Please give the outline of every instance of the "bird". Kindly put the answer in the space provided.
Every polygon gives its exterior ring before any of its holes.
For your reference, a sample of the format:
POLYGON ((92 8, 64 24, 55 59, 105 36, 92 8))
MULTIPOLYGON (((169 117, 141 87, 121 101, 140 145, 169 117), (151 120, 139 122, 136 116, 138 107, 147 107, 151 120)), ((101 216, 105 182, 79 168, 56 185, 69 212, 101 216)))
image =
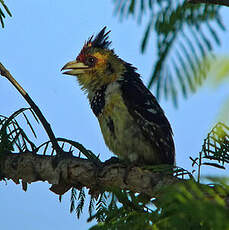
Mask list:
POLYGON ((141 165, 157 165, 164 164, 175 165, 175 151, 172 128, 162 109, 156 99, 147 87, 142 82, 141 77, 136 68, 129 63, 123 60, 110 48, 111 44, 109 37, 110 31, 105 26, 96 36, 92 35, 84 44, 79 54, 76 59, 65 64, 61 70, 63 74, 76 76, 81 89, 84 91, 88 98, 91 109, 98 120, 103 137, 106 145, 119 159, 132 164, 141 165))

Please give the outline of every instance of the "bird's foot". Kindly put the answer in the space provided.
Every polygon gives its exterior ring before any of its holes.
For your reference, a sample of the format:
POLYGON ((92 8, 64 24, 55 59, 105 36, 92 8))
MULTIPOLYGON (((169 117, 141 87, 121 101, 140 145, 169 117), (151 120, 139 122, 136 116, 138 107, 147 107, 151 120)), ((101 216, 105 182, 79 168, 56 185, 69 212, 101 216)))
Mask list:
POLYGON ((73 157, 72 152, 66 152, 65 151, 61 152, 61 153, 54 156, 52 160, 52 165, 54 169, 56 168, 60 161, 63 161, 61 160, 73 157))
POLYGON ((123 164, 121 165, 125 168, 123 180, 125 184, 127 184, 127 180, 130 169, 134 166, 136 165, 132 163, 129 163, 131 162, 124 160, 119 159, 121 158, 113 157, 109 158, 111 159, 106 160, 103 164, 104 166, 108 166, 118 164, 123 164))
POLYGON ((105 166, 112 165, 113 164, 122 163, 122 162, 119 158, 115 157, 111 157, 111 158, 107 160, 102 164, 105 166))
POLYGON ((138 166, 140 165, 136 162, 125 162, 125 167, 126 165, 125 170, 123 180, 125 184, 127 184, 127 180, 129 175, 130 170, 134 167, 138 166))

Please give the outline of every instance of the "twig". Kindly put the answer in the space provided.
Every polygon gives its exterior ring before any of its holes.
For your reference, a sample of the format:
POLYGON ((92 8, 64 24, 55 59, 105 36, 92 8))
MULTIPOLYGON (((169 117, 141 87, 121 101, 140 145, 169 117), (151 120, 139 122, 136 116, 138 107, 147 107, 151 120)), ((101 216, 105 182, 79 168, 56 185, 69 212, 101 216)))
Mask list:
POLYGON ((202 152, 203 151, 199 152, 199 157, 198 170, 198 177, 197 182, 200 183, 201 170, 202 160, 202 152))
POLYGON ((52 144, 54 149, 56 150, 57 154, 61 154, 63 152, 59 145, 53 132, 50 125, 47 121, 46 119, 39 108, 34 102, 28 94, 22 87, 13 77, 7 69, 0 63, 0 75, 1 75, 7 78, 12 84, 19 92, 24 98, 31 107, 39 119, 43 126, 52 144))
POLYGON ((186 2, 194 4, 201 4, 199 3, 206 4, 212 4, 224 6, 228 6, 229 8, 229 0, 189 0, 186 2))

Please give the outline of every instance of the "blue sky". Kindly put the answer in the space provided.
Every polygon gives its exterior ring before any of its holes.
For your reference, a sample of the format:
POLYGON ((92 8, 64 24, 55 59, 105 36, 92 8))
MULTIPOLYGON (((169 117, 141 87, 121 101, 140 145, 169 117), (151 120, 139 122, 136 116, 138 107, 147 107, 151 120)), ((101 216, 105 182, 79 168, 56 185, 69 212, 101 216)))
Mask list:
MULTIPOLYGON (((18 1, 8 0, 7 3, 14 17, 6 20, 5 28, 0 30, 0 61, 10 70, 12 74, 30 95, 41 109, 48 120, 51 124, 56 136, 64 137, 78 141, 96 154, 101 154, 101 159, 105 160, 112 156, 105 145, 96 119, 90 109, 86 98, 73 77, 63 75, 59 72, 63 65, 76 57, 86 39, 94 33, 96 33, 105 25, 112 30, 110 37, 113 47, 118 55, 138 68, 138 72, 142 75, 144 83, 148 81, 152 68, 152 58, 155 51, 149 48, 144 56, 140 54, 140 43, 145 27, 137 25, 135 21, 130 18, 121 23, 113 13, 114 6, 111 1, 104 0, 96 1, 76 1, 70 0, 66 1, 42 0, 33 1, 25 0, 18 1)), ((8 181, 6 187, 4 182, 0 182, 0 212, 2 229, 9 230, 16 228, 20 230, 31 230, 50 229, 60 230, 65 228, 72 229, 87 229, 89 225, 85 223, 87 216, 83 215, 79 221, 74 215, 69 213, 69 194, 64 195, 62 203, 58 202, 58 197, 48 190, 50 185, 43 183, 34 183, 28 186, 28 192, 22 191, 21 186, 8 181)), ((229 96, 228 83, 214 90, 206 83, 195 95, 191 95, 187 100, 182 99, 178 109, 174 108, 171 102, 161 101, 162 106, 173 127, 176 146, 177 164, 187 169, 191 169, 191 162, 188 158, 191 154, 194 158, 198 152, 207 133, 216 122, 216 118, 222 103, 229 96)), ((18 109, 27 105, 23 99, 6 79, 0 78, 0 114, 9 115, 18 109)), ((216 53, 220 55, 227 55, 229 50, 228 39, 228 34, 220 32, 222 46, 216 49, 216 53)), ((223 17, 225 25, 229 23, 228 9, 224 8, 223 17)), ((47 139, 41 127, 37 127, 41 142, 47 139)), ((218 173, 217 170, 210 173, 218 173)))

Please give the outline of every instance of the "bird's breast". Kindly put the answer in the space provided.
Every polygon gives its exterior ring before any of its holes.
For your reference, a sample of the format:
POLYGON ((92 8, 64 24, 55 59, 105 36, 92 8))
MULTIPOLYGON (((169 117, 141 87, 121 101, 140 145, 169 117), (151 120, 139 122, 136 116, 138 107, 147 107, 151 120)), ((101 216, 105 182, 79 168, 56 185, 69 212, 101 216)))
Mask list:
POLYGON ((97 116, 104 139, 106 144, 112 152, 123 158, 129 159, 132 162, 136 161, 138 158, 142 158, 148 162, 156 162, 157 160, 155 157, 154 151, 151 144, 146 140, 139 126, 134 119, 128 110, 123 97, 120 85, 117 83, 113 83, 115 84, 108 85, 103 93, 103 99, 97 99, 97 104, 99 113, 95 112, 95 107, 94 112, 97 116))
POLYGON ((112 84, 102 86, 101 88, 97 90, 89 100, 90 100, 90 102, 91 108, 94 114, 98 117, 102 114, 104 116, 108 116, 113 113, 113 110, 116 109, 120 109, 120 107, 123 107, 124 109, 124 104, 120 103, 123 101, 121 93, 120 86, 118 83, 110 83, 112 84))
POLYGON ((99 121, 100 127, 106 144, 114 153, 122 155, 123 152, 128 153, 125 149, 129 148, 127 141, 129 137, 137 135, 137 130, 132 118, 124 102, 121 91, 120 87, 117 82, 113 84, 108 86, 105 92, 104 106, 100 113, 97 117, 99 121))

